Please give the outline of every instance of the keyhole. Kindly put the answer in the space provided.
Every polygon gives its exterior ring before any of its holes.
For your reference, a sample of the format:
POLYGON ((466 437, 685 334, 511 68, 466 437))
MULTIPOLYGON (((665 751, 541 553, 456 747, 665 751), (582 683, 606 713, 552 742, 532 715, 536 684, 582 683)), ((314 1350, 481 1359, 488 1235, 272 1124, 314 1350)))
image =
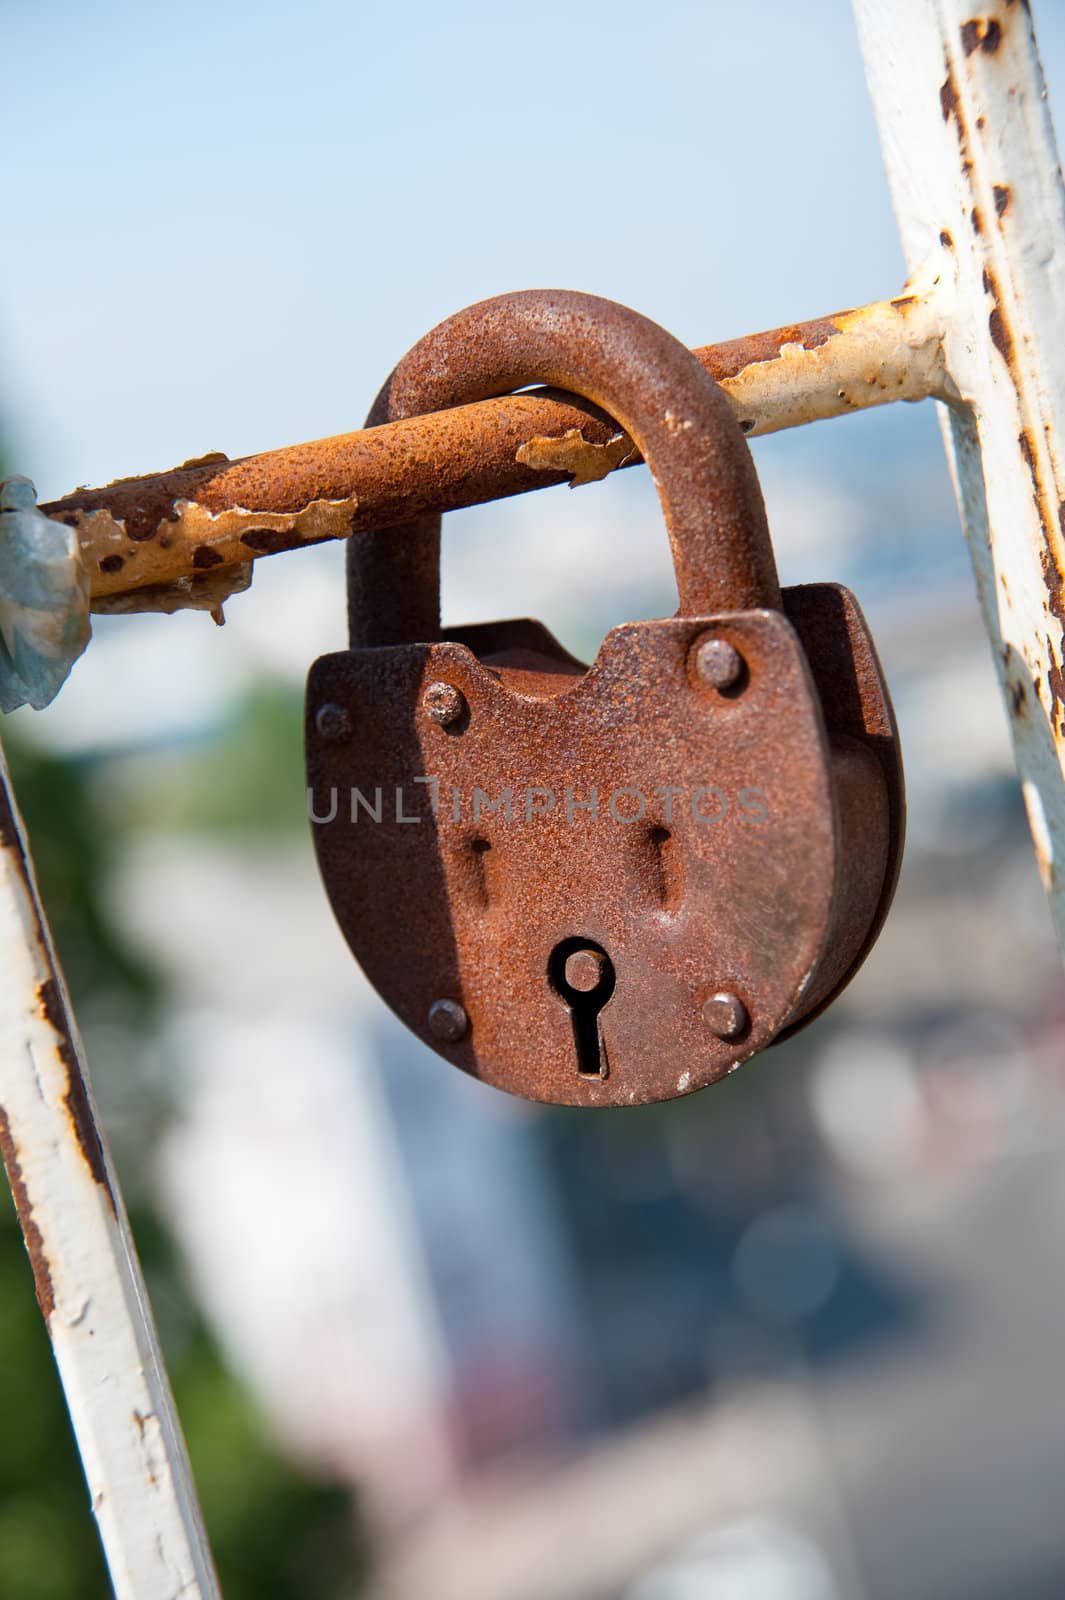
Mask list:
POLYGON ((549 965, 549 977, 556 991, 570 1011, 574 1034, 578 1073, 583 1076, 607 1078, 609 1068, 600 1015, 614 991, 616 979, 611 959, 600 946, 584 938, 576 937, 562 941, 552 953, 549 965))

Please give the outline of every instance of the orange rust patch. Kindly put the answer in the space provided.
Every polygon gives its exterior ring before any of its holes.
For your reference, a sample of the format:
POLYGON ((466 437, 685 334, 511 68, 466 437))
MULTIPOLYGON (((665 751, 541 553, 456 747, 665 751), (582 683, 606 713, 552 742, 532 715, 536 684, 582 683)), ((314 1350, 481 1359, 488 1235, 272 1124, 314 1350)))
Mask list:
POLYGON ((974 233, 979 236, 983 233, 983 221, 981 212, 978 207, 973 207, 971 214, 971 222, 974 233))
POLYGON ((835 320, 821 318, 799 325, 790 325, 747 336, 704 349, 698 352, 709 372, 717 381, 736 376, 750 365, 778 360, 785 345, 797 345, 806 350, 821 347, 842 331, 835 320))
POLYGON ((62 1002, 56 980, 51 977, 38 985, 37 994, 41 1013, 57 1035, 57 1052, 67 1073, 67 1090, 64 1100, 79 1147, 95 1181, 105 1189, 114 1212, 115 1204, 109 1181, 102 1145, 89 1102, 87 1090, 70 1033, 65 1007, 62 1002))
POLYGON ((54 1290, 42 1234, 34 1218, 32 1205, 25 1185, 17 1150, 6 1111, 0 1106, 0 1147, 33 1272, 37 1299, 46 1322, 55 1308, 54 1290))
POLYGON ((944 247, 950 249, 954 249, 954 242, 951 234, 947 229, 942 229, 939 236, 940 244, 944 247))

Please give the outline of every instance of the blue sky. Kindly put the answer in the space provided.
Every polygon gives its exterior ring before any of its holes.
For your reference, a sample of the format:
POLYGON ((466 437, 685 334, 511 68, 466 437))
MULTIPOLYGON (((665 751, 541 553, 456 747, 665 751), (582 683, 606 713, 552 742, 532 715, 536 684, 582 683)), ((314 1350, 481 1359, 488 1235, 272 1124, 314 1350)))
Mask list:
POLYGON ((9 436, 44 497, 110 475, 164 466, 207 447, 237 453, 353 427, 396 358, 439 317, 488 294, 537 284, 587 288, 633 304, 694 344, 876 298, 895 289, 903 272, 848 5, 820 0, 813 38, 808 6, 619 3, 595 12, 550 0, 535 7, 342 5, 55 5, 8 2, 5 8, 6 195, 12 251, 4 269, 0 322, 9 436))
MULTIPOLYGON (((233 455, 355 428, 388 369, 439 318, 489 293, 544 284, 587 289, 636 306, 694 345, 893 294, 904 273, 849 7, 845 0, 614 4, 594 10, 546 0, 529 9, 479 3, 393 7, 308 0, 299 5, 6 3, 4 23, 7 248, 0 271, 0 428, 9 467, 34 477, 42 498, 221 448, 233 455)), ((206 677, 239 678, 237 654, 277 649, 278 604, 304 596, 289 667, 340 641, 339 549, 261 563, 254 590, 230 607, 231 627, 216 638, 202 616, 114 623, 136 646, 146 695, 194 652, 206 677)), ((863 538, 862 462, 904 453, 936 475, 934 517, 951 515, 933 417, 927 405, 830 423, 756 445, 784 568, 804 539, 789 530, 796 502, 838 499, 841 466, 857 463, 825 526, 849 519, 863 538)), ((467 514, 467 533, 556 519, 559 529, 647 519, 652 511, 639 471, 592 490, 467 514)), ((1065 8, 1036 2, 1052 99, 1065 79, 1065 8)), ((450 584, 491 611, 470 562, 450 584)), ((85 661, 63 697, 91 692, 85 661)), ((614 565, 640 575, 641 545, 614 565)))

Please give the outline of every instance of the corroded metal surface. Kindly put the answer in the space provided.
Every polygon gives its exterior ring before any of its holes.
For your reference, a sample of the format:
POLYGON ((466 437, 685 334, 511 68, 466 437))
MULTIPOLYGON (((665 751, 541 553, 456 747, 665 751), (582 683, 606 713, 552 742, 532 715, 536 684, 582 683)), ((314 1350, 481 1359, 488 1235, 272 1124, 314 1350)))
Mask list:
MULTIPOLYGON (((97 610, 113 608, 119 595, 148 608, 219 604, 228 573, 242 583, 248 563, 261 556, 572 480, 583 483, 639 459, 630 442, 600 410, 569 395, 540 391, 509 396, 233 461, 216 452, 166 472, 78 491, 41 509, 77 528, 97 610)), ((746 434, 760 434, 896 399, 911 400, 950 393, 941 360, 938 308, 932 295, 905 293, 895 299, 699 349, 695 353, 709 374, 721 383, 746 434)))
POLYGON ((890 708, 858 610, 846 592, 827 587, 785 592, 783 615, 760 495, 743 436, 705 372, 673 338, 631 313, 579 295, 512 296, 471 309, 433 331, 398 367, 371 414, 436 405, 542 374, 606 404, 646 454, 659 486, 675 556, 682 611, 676 618, 615 628, 587 670, 536 623, 518 621, 439 631, 436 521, 384 532, 349 546, 353 648, 315 663, 308 687, 308 783, 320 866, 340 925, 369 977, 409 1026, 450 1061, 489 1082, 530 1097, 577 1105, 627 1105, 686 1094, 714 1081, 828 1001, 854 971, 890 898, 901 840, 901 783, 890 708), (340 743, 321 734, 321 707, 346 712, 352 736, 340 743), (819 637, 809 661, 799 637, 810 626, 819 637), (706 671, 720 656, 733 671, 706 671))
POLYGON ((95 1113, 84 1057, 46 924, 3 758, 0 753, 0 932, 5 970, 0 989, 0 1145, 77 1439, 116 1597, 129 1600, 179 1594, 211 1600, 218 1592, 185 1451, 128 1222, 95 1113))
MULTIPOLYGON (((648 464, 659 491, 671 547, 682 613, 693 614, 760 605, 779 606, 780 592, 761 493, 750 452, 722 394, 690 352, 654 324, 611 301, 562 291, 528 291, 473 305, 436 327, 399 363, 370 409, 369 425, 443 411, 473 401, 498 398, 541 377, 580 393, 616 421, 648 464)), ((353 646, 435 638, 439 627, 439 518, 424 517, 350 542, 348 548, 349 621, 353 646)))

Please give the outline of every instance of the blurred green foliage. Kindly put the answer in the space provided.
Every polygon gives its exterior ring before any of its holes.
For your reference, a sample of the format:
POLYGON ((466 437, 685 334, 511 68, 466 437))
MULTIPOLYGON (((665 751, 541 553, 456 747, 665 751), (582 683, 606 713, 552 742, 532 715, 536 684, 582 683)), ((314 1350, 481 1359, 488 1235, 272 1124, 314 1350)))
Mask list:
MULTIPOLYGON (((227 1368, 191 1301, 164 1226, 142 1194, 131 1209, 134 1233, 153 1297, 181 1305, 180 1334, 163 1343, 226 1600, 350 1600, 360 1589, 362 1547, 350 1494, 340 1486, 312 1482, 281 1457, 237 1379, 227 1368)), ((12 1600, 101 1600, 110 1591, 86 1490, 12 1202, 4 1187, 0 1219, 0 1597, 12 1600)), ((20 807, 27 825, 42 895, 77 1012, 104 1011, 147 1046, 165 996, 165 979, 128 947, 109 910, 108 881, 122 848, 122 829, 133 821, 107 802, 106 772, 38 749, 9 723, 3 737, 20 807)), ((204 828, 269 827, 292 814, 293 797, 279 786, 295 766, 295 816, 301 817, 302 777, 289 752, 299 738, 299 708, 294 698, 263 690, 240 722, 222 763, 204 749, 189 750, 178 761, 182 781, 170 785, 166 820, 204 828)))
POLYGON ((305 780, 303 762, 303 697, 295 688, 265 678, 259 681, 220 728, 195 744, 136 754, 114 761, 112 775, 104 780, 109 813, 124 828, 211 834, 223 838, 230 833, 307 836, 305 780))

